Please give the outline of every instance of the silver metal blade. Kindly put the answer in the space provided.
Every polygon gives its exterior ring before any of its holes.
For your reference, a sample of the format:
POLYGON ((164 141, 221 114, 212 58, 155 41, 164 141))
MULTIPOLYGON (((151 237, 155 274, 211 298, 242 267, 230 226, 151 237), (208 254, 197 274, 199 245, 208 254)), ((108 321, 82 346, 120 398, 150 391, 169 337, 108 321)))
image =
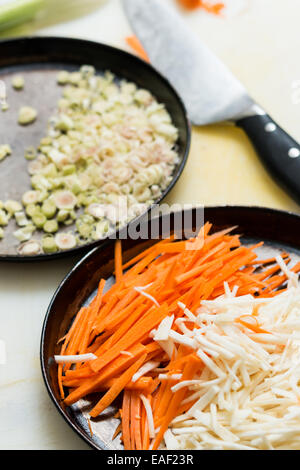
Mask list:
POLYGON ((228 120, 234 120, 244 115, 254 103, 243 86, 226 67, 199 39, 197 35, 190 31, 176 11, 164 4, 163 0, 123 0, 124 9, 134 32, 138 37, 148 54, 151 62, 172 84, 181 96, 186 106, 189 117, 194 124, 201 125, 228 120))

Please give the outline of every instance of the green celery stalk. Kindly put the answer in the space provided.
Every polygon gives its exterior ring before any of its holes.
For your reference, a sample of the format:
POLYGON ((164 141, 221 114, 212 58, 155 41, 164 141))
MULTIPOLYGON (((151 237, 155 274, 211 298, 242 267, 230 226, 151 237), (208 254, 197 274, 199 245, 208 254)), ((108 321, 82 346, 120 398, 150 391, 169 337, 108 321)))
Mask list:
POLYGON ((38 12, 45 6, 45 0, 16 0, 3 4, 5 5, 0 5, 0 31, 16 26, 25 22, 33 19, 38 12))

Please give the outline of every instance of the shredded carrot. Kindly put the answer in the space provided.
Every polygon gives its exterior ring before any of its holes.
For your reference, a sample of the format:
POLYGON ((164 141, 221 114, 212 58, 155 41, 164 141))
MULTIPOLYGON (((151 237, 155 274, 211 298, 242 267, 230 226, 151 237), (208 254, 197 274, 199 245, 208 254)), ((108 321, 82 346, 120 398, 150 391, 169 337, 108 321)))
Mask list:
POLYGON ((122 247, 120 239, 115 242, 115 268, 116 282, 120 282, 122 278, 123 273, 122 266, 122 247))
POLYGON ((66 397, 65 402, 67 405, 71 405, 83 397, 97 389, 102 383, 111 378, 116 376, 136 360, 139 356, 145 352, 145 347, 138 343, 138 344, 133 346, 129 351, 132 353, 132 357, 128 356, 122 356, 118 357, 116 361, 114 361, 105 368, 103 369, 101 374, 98 374, 84 380, 80 386, 73 391, 66 397))
MULTIPOLYGON (((220 14, 224 7, 224 4, 220 2, 213 4, 207 3, 202 0, 177 0, 180 5, 184 8, 190 10, 194 10, 198 8, 202 8, 208 12, 216 15, 220 14)), ((150 58, 139 40, 135 35, 125 37, 125 41, 140 58, 147 62, 150 62, 150 58)))
MULTIPOLYGON (((141 425, 142 431, 142 449, 148 449, 150 444, 149 427, 146 411, 145 407, 143 405, 142 410, 142 421, 141 425)), ((151 404, 152 398, 149 394, 147 398, 151 406, 151 404)))
POLYGON ((139 396, 140 395, 135 392, 132 393, 132 398, 131 402, 132 406, 132 422, 131 427, 132 425, 133 438, 135 442, 135 446, 136 450, 141 450, 142 448, 141 433, 141 400, 139 396))
POLYGON ((107 365, 120 354, 120 351, 125 350, 136 342, 142 339, 145 334, 150 332, 154 327, 158 325, 163 318, 167 315, 167 305, 163 305, 160 307, 152 310, 151 315, 147 316, 136 323, 112 348, 107 351, 102 355, 90 363, 91 368, 94 372, 98 372, 102 369, 107 365))
POLYGON ((116 429, 112 437, 112 441, 113 440, 121 433, 122 429, 122 425, 120 422, 116 429))
POLYGON ((94 408, 90 411, 90 416, 94 418, 101 414, 114 400, 131 380, 134 374, 144 362, 147 356, 145 354, 140 358, 130 367, 129 367, 113 385, 109 390, 100 400, 94 408))
POLYGON ((131 393, 125 390, 124 394, 123 395, 123 404, 122 408, 123 412, 122 417, 122 430, 125 450, 129 450, 131 449, 131 445, 130 424, 130 420, 131 398, 131 393))
POLYGON ((150 61, 148 54, 147 54, 139 40, 138 40, 136 36, 130 36, 126 37, 126 39, 127 44, 137 53, 137 55, 147 62, 151 62, 150 61))
POLYGON ((91 424, 89 417, 87 420, 89 429, 91 436, 93 436, 93 432, 91 424))
POLYGON ((189 10, 193 10, 198 8, 202 8, 211 13, 218 14, 219 14, 224 7, 224 3, 217 3, 213 4, 207 3, 202 0, 177 0, 183 7, 189 10))
POLYGON ((244 315, 246 316, 242 316, 236 319, 236 323, 237 322, 256 333, 266 333, 268 334, 269 332, 265 330, 260 328, 256 318, 255 316, 251 317, 248 315, 244 315))
MULTIPOLYGON (((140 393, 144 392, 149 390, 153 384, 153 379, 150 377, 142 377, 135 382, 130 382, 124 387, 128 390, 134 391, 138 391, 140 393)), ((115 384, 118 379, 118 377, 109 380, 105 382, 101 385, 98 387, 96 391, 104 391, 110 388, 115 384)))
MULTIPOLYGON (((164 434, 167 429, 169 424, 176 415, 177 415, 180 405, 186 394, 186 388, 183 388, 178 391, 174 393, 169 404, 168 409, 167 409, 162 423, 159 431, 155 439, 154 443, 152 447, 153 450, 157 450, 162 440, 164 434)), ((187 380, 194 376, 197 370, 197 365, 199 368, 199 362, 195 360, 190 360, 192 361, 187 362, 183 370, 182 381, 187 380)))
MULTIPOLYGON (((139 378, 136 382, 129 382, 125 388, 129 390, 134 390, 140 393, 146 393, 154 387, 156 382, 152 377, 145 377, 147 376, 139 378)), ((101 383, 99 386, 94 386, 93 392, 104 391, 110 388, 115 383, 119 376, 101 383)), ((71 388, 78 387, 82 384, 82 379, 70 379, 66 378, 63 382, 63 385, 69 387, 73 387, 71 388)))
POLYGON ((199 8, 202 4, 202 0, 178 0, 178 1, 184 8, 189 9, 194 9, 199 8))

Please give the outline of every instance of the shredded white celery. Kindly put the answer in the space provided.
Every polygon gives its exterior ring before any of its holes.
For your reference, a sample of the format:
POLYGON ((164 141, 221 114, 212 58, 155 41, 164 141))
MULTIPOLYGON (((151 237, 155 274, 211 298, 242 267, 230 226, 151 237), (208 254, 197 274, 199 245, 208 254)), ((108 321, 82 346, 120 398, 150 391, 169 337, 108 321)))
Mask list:
MULTIPOLYGON (((187 335, 170 329, 166 341, 189 345, 203 361, 203 368, 192 380, 182 381, 180 374, 171 389, 174 393, 183 388, 191 391, 182 404, 192 403, 191 409, 174 419, 165 435, 164 441, 166 449, 211 449, 236 450, 257 449, 298 450, 300 439, 300 409, 299 405, 300 387, 300 288, 295 286, 296 279, 279 260, 280 267, 289 280, 289 288, 273 298, 256 298, 251 295, 236 297, 236 293, 225 288, 225 295, 210 301, 203 301, 201 307, 195 312, 189 312, 196 320, 196 328, 187 335), (241 323, 239 319, 244 319, 246 323, 241 323)), ((160 380, 171 380, 176 378, 165 374, 159 374, 160 380)), ((185 305, 179 305, 185 311, 185 305)))

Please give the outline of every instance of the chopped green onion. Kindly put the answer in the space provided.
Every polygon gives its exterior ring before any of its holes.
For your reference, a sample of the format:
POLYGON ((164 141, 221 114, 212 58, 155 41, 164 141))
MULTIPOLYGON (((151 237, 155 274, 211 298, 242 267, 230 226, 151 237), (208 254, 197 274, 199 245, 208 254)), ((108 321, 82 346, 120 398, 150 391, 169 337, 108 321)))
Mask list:
POLYGON ((46 233, 54 233, 58 231, 58 224, 56 220, 54 219, 50 220, 49 220, 44 224, 43 229, 46 233))
POLYGON ((2 209, 0 209, 0 226, 6 226, 8 224, 9 220, 9 215, 2 209))
POLYGON ((26 205, 26 206, 25 210, 27 215, 32 218, 34 216, 40 214, 41 211, 39 206, 31 203, 31 204, 26 205))

